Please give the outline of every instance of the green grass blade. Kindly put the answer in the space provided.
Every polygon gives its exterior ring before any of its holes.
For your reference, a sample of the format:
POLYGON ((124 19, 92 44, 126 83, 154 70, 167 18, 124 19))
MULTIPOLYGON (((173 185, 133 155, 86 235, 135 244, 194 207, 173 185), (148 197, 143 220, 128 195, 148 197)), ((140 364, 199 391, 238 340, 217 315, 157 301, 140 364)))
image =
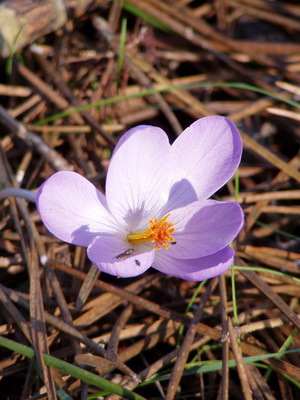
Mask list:
MULTIPOLYGON (((237 299, 236 292, 235 277, 234 264, 231 268, 231 285, 232 293, 233 311, 233 315, 234 325, 238 327, 239 322, 238 321, 238 312, 237 299)), ((235 174, 235 180, 234 178, 235 184, 235 188, 234 193, 235 201, 238 202, 239 193, 240 189, 239 178, 238 168, 235 174)))
POLYGON ((6 74, 9 76, 12 74, 13 60, 13 59, 15 52, 15 47, 18 40, 26 24, 22 24, 19 29, 13 42, 12 47, 10 47, 10 53, 8 58, 7 59, 5 69, 6 74))
MULTIPOLYGON (((201 282, 200 283, 194 292, 190 300, 189 301, 185 311, 185 315, 187 315, 193 305, 196 298, 204 285, 206 284, 207 280, 201 282)), ((184 330, 185 326, 182 324, 181 324, 178 331, 177 347, 179 347, 182 340, 184 330)))
POLYGON ((69 110, 61 112, 45 118, 37 122, 36 121, 36 125, 41 125, 57 120, 57 119, 66 117, 75 113, 88 110, 96 107, 100 107, 116 103, 120 101, 146 96, 152 95, 156 93, 171 92, 169 91, 180 89, 186 89, 212 87, 219 88, 224 87, 228 87, 237 88, 249 91, 253 91, 273 98, 294 106, 300 108, 300 103, 293 100, 287 99, 272 92, 259 88, 255 86, 243 83, 237 82, 230 82, 226 83, 222 82, 200 82, 196 83, 184 85, 174 85, 167 87, 155 89, 150 89, 129 95, 124 95, 106 99, 100 101, 85 105, 69 110))
MULTIPOLYGON (((279 351, 282 352, 286 351, 293 341, 294 338, 298 333, 299 332, 297 328, 294 328, 292 332, 288 337, 280 348, 279 351)), ((264 378, 267 382, 271 376, 272 370, 270 367, 266 372, 264 378)), ((278 356, 275 358, 279 359, 283 356, 278 356)))
POLYGON ((125 19, 122 19, 121 30, 120 36, 119 49, 117 62, 116 69, 116 84, 118 84, 119 77, 122 69, 124 58, 126 46, 127 26, 127 19, 123 18, 125 19))
MULTIPOLYGON (((222 360, 215 360, 213 361, 205 361, 190 363, 186 364, 185 370, 183 375, 186 376, 198 374, 203 373, 208 373, 220 371, 222 368, 222 360)), ((295 349, 282 352, 264 354, 252 356, 243 357, 244 364, 254 364, 261 361, 274 358, 281 357, 287 354, 292 353, 299 353, 300 349, 295 349)), ((164 375, 161 374, 157 374, 146 381, 140 384, 139 387, 154 383, 159 380, 160 381, 166 381, 170 379, 170 374, 164 372, 164 375)), ((230 368, 236 368, 236 363, 235 359, 231 359, 227 362, 230 368)), ((262 364, 262 367, 268 368, 269 366, 262 364)), ((294 382, 293 378, 287 377, 292 381, 294 382)), ((275 367, 270 367, 275 370, 275 367)))
MULTIPOLYGON (((57 369, 94 386, 105 390, 111 393, 118 394, 126 399, 133 400, 146 400, 145 398, 128 390, 97 375, 66 362, 47 354, 43 354, 44 361, 46 365, 57 369)), ((33 359, 35 358, 35 354, 32 348, 6 338, 0 336, 0 345, 18 353, 23 355, 28 358, 33 359)))
POLYGON ((239 266, 235 265, 234 268, 236 270, 246 270, 260 272, 277 275, 290 279, 295 282, 299 284, 300 284, 300 278, 298 278, 288 274, 281 271, 276 270, 268 268, 261 267, 247 266, 239 266))
POLYGON ((124 0, 123 5, 123 9, 136 16, 144 20, 150 24, 151 25, 165 32, 170 33, 171 31, 168 26, 162 23, 150 15, 124 0))
POLYGON ((290 233, 284 231, 277 228, 273 227, 270 225, 264 223, 260 221, 255 221, 255 225, 256 224, 263 227, 267 228, 274 231, 274 233, 277 233, 290 238, 294 239, 298 241, 300 241, 300 237, 290 233))

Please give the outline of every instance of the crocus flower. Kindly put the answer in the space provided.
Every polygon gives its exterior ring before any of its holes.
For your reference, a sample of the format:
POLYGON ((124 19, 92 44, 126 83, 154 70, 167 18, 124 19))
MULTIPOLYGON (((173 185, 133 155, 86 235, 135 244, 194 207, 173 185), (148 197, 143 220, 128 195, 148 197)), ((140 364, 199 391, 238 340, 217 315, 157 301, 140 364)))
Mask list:
POLYGON ((86 179, 75 172, 63 171, 55 173, 40 187, 37 197, 37 206, 43 222, 51 233, 66 242, 87 247, 88 258, 103 272, 120 277, 132 277, 141 274, 151 267, 169 275, 189 280, 199 281, 216 276, 228 270, 233 263, 234 251, 229 245, 235 238, 243 224, 243 213, 239 205, 233 202, 219 202, 209 198, 231 178, 240 162, 242 147, 241 138, 234 124, 223 116, 209 116, 196 121, 189 127, 170 145, 167 135, 160 128, 151 126, 138 126, 129 130, 118 142, 108 168, 105 195, 86 179))

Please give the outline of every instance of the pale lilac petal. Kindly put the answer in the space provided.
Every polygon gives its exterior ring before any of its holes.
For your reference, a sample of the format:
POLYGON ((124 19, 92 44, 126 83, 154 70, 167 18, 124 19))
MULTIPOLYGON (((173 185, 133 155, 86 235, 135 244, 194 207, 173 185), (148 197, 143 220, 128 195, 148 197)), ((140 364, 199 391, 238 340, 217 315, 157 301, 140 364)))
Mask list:
POLYGON ((118 225, 107 209, 106 202, 104 195, 100 192, 87 179, 74 172, 62 171, 54 174, 47 180, 43 184, 38 191, 36 203, 43 222, 50 232, 60 239, 67 242, 78 245, 87 246, 95 236, 102 232, 114 232, 119 229, 118 225))
POLYGON ((167 252, 157 252, 153 266, 156 269, 166 274, 190 281, 201 281, 218 276, 225 272, 233 265, 234 259, 234 250, 228 246, 220 251, 209 256, 192 260, 185 260, 168 257, 167 252))
POLYGON ((124 219, 128 224, 128 230, 139 229, 139 223, 144 220, 155 216, 161 206, 162 201, 166 202, 168 197, 168 193, 165 189, 161 190, 160 180, 162 179, 164 170, 163 171, 164 160, 170 148, 170 146, 167 135, 159 128, 150 126, 139 126, 130 130, 123 136, 112 157, 107 175, 106 192, 106 196, 109 209, 120 220, 124 219))
POLYGON ((170 257, 192 259, 206 256, 217 252, 231 243, 235 238, 243 225, 244 217, 242 209, 237 203, 231 202, 220 202, 212 200, 207 200, 203 203, 197 202, 193 203, 183 208, 172 211, 168 220, 173 223, 176 230, 172 235, 176 242, 176 245, 172 246, 167 250, 170 257))
POLYGON ((168 173, 169 177, 170 193, 170 197, 167 204, 164 209, 164 213, 176 208, 189 204, 188 197, 192 198, 194 190, 194 196, 200 201, 208 198, 226 183, 233 175, 240 162, 242 150, 242 145, 241 138, 234 124, 226 118, 221 116, 209 116, 196 121, 180 135, 172 145, 169 157, 168 173), (188 191, 187 199, 182 196, 188 191))
POLYGON ((112 275, 123 277, 132 277, 141 274, 151 266, 167 274, 191 280, 202 280, 216 276, 227 270, 233 263, 234 251, 227 245, 235 238, 243 223, 242 209, 235 203, 219 203, 207 199, 232 177, 240 161, 242 148, 241 139, 237 130, 233 123, 224 117, 214 116, 198 120, 183 132, 171 147, 167 135, 159 128, 148 126, 139 126, 128 131, 119 142, 114 152, 107 175, 106 198, 86 179, 73 172, 59 172, 50 177, 40 188, 37 197, 37 206, 43 221, 48 229, 58 238, 71 243, 86 246, 88 257, 103 271, 112 275), (168 220, 173 223, 176 230, 172 235, 176 243, 167 250, 153 251, 154 243, 143 243, 133 246, 125 239, 128 233, 147 229, 149 219, 161 218, 168 212, 172 213, 168 220))
POLYGON ((103 272, 116 276, 125 278, 128 277, 133 277, 142 274, 152 265, 154 257, 154 250, 143 253, 135 254, 128 256, 124 253, 130 249, 130 244, 125 240, 114 235, 102 235, 95 238, 89 246, 87 250, 87 254, 90 260, 103 272))

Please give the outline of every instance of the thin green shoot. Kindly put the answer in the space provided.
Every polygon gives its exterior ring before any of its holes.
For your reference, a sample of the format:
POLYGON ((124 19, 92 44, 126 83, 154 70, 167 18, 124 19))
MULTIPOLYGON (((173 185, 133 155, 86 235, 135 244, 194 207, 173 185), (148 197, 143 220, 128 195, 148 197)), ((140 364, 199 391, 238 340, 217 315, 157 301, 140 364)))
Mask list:
POLYGON ((128 1, 124 1, 123 4, 123 9, 140 18, 147 22, 151 25, 159 29, 164 32, 168 33, 172 32, 171 31, 168 26, 162 23, 144 11, 127 2, 128 1))
MULTIPOLYGON (((187 376, 194 375, 201 373, 207 373, 216 372, 222 370, 222 360, 210 360, 206 361, 202 361, 187 363, 184 371, 183 376, 187 376)), ((264 360, 277 358, 279 356, 281 357, 288 354, 295 353, 299 353, 300 349, 295 349, 282 352, 263 354, 252 356, 247 356, 242 358, 244 364, 255 364, 264 360)), ((168 381, 172 373, 167 371, 162 372, 154 375, 149 379, 138 386, 140 387, 155 383, 157 381, 168 381)), ((228 364, 229 368, 236 368, 236 363, 235 359, 229 359, 228 364)), ((263 364, 260 366, 266 368, 270 367, 263 364)), ((288 377, 288 379, 294 382, 293 378, 288 377)), ((275 367, 271 366, 271 368, 277 371, 275 367)))
MULTIPOLYGON (((43 358, 46 365, 57 369, 82 381, 90 384, 96 387, 106 390, 110 393, 118 394, 119 395, 126 399, 133 400, 146 400, 145 398, 108 380, 103 378, 83 369, 52 356, 47 354, 43 354, 43 358)), ((0 336, 0 345, 17 353, 21 354, 30 359, 35 359, 35 354, 34 350, 30 347, 0 336)))
MULTIPOLYGON (((216 343, 218 344, 214 344, 206 345, 202 346, 199 350, 199 353, 198 353, 201 357, 207 351, 212 351, 217 350, 222 348, 222 343, 216 343)), ((192 361, 195 362, 197 361, 197 355, 196 355, 194 360, 192 361)))
MULTIPOLYGON (((296 328, 294 328, 292 332, 287 338, 281 347, 280 346, 279 352, 285 352, 289 347, 292 343, 294 339, 294 337, 298 334, 299 330, 296 328)), ((271 375, 272 371, 273 370, 269 368, 266 372, 264 378, 267 382, 268 381, 271 375)), ((275 358, 278 359, 282 358, 282 355, 279 355, 275 358)))
POLYGON ((295 277, 291 275, 285 273, 281 271, 271 269, 262 267, 246 266, 239 266, 235 265, 234 268, 236 270, 248 270, 253 271, 266 273, 281 276, 290 279, 295 282, 299 284, 300 284, 300 278, 295 277))
MULTIPOLYGON (((234 325, 237 326, 239 325, 238 316, 237 296, 236 295, 235 275, 234 264, 231 268, 231 285, 232 293, 233 311, 233 315, 234 325)), ((235 201, 238 202, 239 193, 240 189, 240 183, 238 169, 236 170, 234 182, 235 182, 235 188, 234 193, 235 201)))
POLYGON ((25 22, 23 25, 21 25, 18 31, 11 47, 10 48, 10 53, 6 62, 5 71, 8 76, 12 76, 13 59, 15 52, 15 50, 16 44, 20 36, 20 35, 24 28, 26 24, 25 22))
POLYGON ((235 202, 238 202, 239 198, 240 188, 239 169, 237 169, 235 173, 234 182, 234 189, 235 187, 234 194, 235 202))
POLYGON ((109 396, 110 393, 106 391, 102 391, 100 392, 95 392, 88 395, 87 398, 89 400, 97 400, 102 399, 108 396, 109 396))
POLYGON ((255 224, 256 224, 263 227, 267 228, 271 230, 275 233, 276 233, 280 234, 289 238, 291 238, 295 240, 300 241, 300 237, 284 231, 271 226, 260 221, 256 221, 255 224))
POLYGON ((300 103, 293 100, 287 99, 272 92, 267 91, 258 87, 239 82, 207 82, 205 83, 201 82, 198 83, 189 84, 181 85, 173 85, 168 87, 156 88, 149 89, 128 95, 123 95, 110 98, 89 104, 83 105, 70 110, 66 110, 55 114, 45 118, 37 122, 36 121, 36 125, 42 125, 73 114, 79 112, 88 110, 97 107, 101 107, 112 104, 117 103, 124 100, 146 96, 152 95, 158 93, 170 92, 174 90, 181 89, 186 89, 210 87, 220 88, 223 87, 228 87, 237 88, 249 91, 253 91, 274 98, 283 102, 294 106, 300 108, 300 103))
MULTIPOLYGON (((200 283, 194 292, 190 300, 189 301, 185 311, 185 315, 189 314, 188 313, 191 309, 195 301, 195 300, 203 287, 206 283, 207 282, 206 280, 201 282, 200 283)), ((185 328, 183 324, 181 324, 178 331, 177 347, 179 347, 182 340, 184 329, 185 328)))
POLYGON ((124 18, 122 19, 120 36, 119 49, 117 62, 116 69, 116 86, 118 86, 118 83, 120 75, 123 65, 124 58, 126 47, 127 27, 127 20, 128 19, 124 18))

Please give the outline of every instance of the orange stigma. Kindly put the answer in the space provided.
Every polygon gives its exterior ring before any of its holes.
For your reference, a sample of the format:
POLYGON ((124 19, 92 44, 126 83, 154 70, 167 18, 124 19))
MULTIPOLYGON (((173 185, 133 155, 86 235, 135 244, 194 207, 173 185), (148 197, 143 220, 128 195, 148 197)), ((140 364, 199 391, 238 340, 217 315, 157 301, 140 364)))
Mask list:
POLYGON ((176 243, 174 239, 171 235, 175 232, 175 228, 173 228, 174 224, 167 221, 167 220, 170 215, 170 213, 161 219, 155 218, 154 220, 150 219, 149 222, 149 227, 147 230, 139 232, 135 232, 127 235, 127 240, 131 243, 136 243, 155 242, 155 250, 160 250, 161 246, 167 249, 170 247, 170 244, 174 244, 176 243))

